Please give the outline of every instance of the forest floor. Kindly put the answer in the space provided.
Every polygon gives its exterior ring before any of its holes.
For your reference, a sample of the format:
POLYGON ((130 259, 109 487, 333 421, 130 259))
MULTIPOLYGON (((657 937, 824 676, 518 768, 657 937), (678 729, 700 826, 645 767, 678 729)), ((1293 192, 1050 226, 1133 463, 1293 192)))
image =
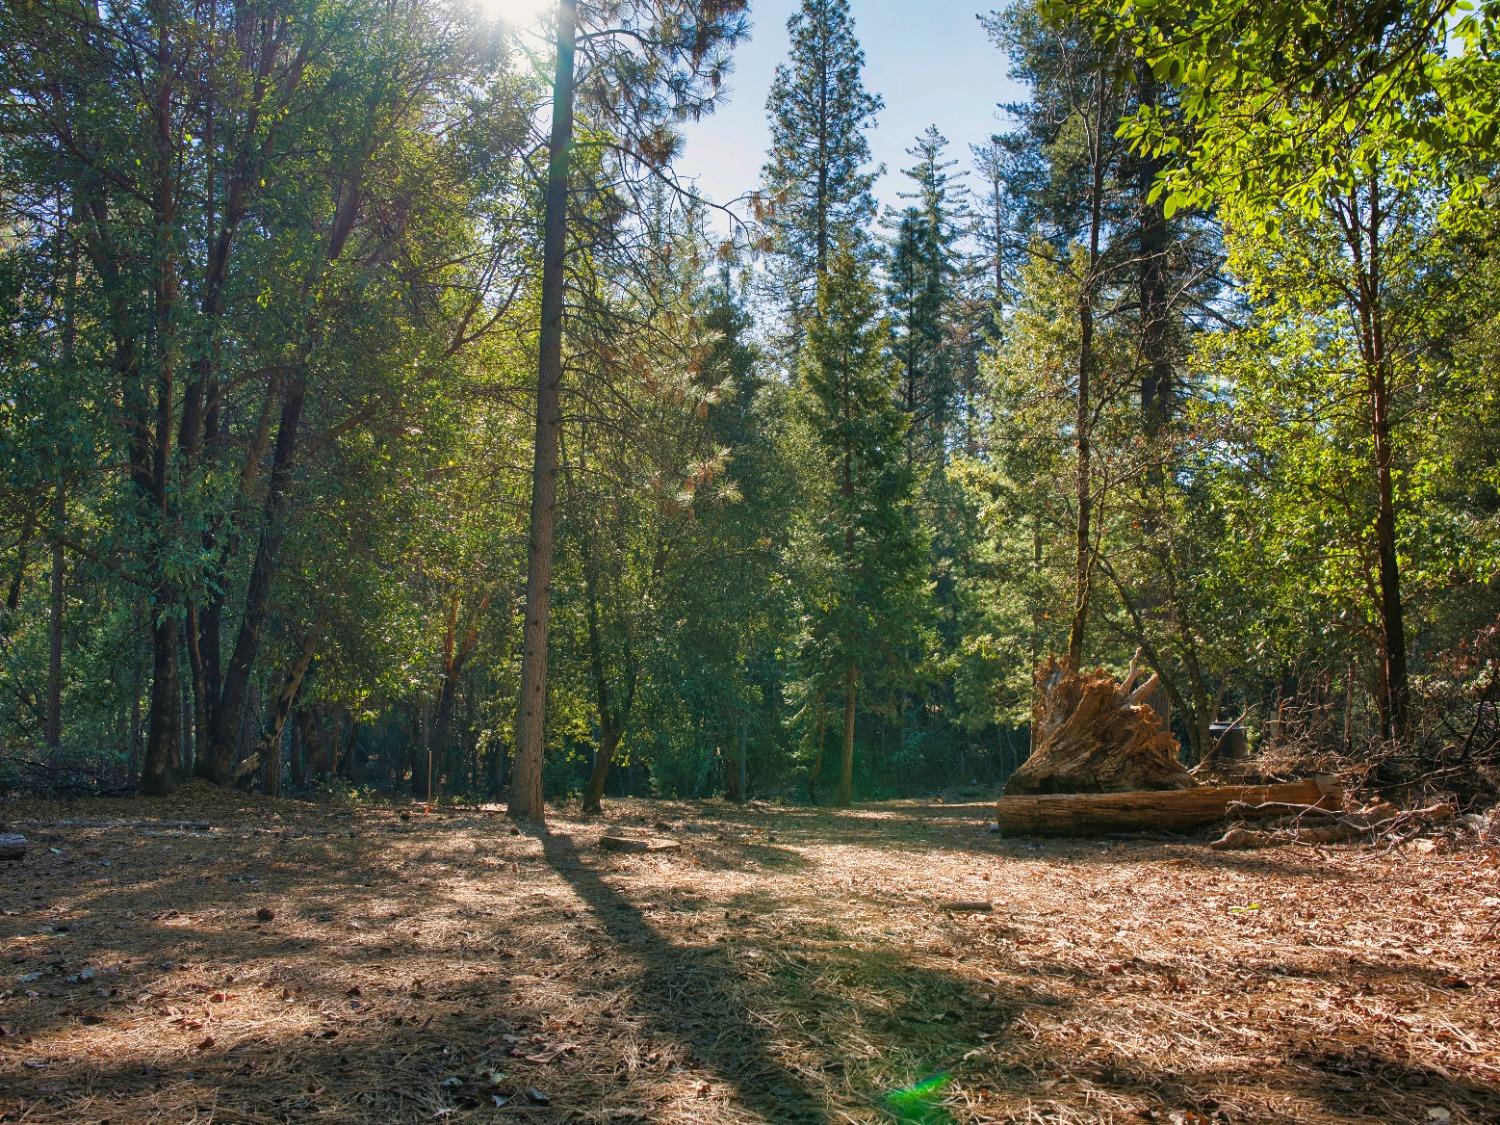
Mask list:
POLYGON ((1494 850, 1385 854, 1351 847, 1220 854, 1189 840, 1026 841, 989 836, 987 806, 896 802, 836 811, 715 803, 617 802, 602 821, 555 814, 548 835, 519 832, 493 812, 347 809, 191 789, 164 801, 7 802, 0 812, 33 841, 27 859, 0 868, 0 1121, 11 1122, 804 1122, 1500 1122, 1500 870, 1494 850), (678 839, 678 852, 616 855, 597 846, 603 830, 678 839), (945 910, 960 899, 993 909, 945 910), (208 830, 161 821, 206 820, 208 830))

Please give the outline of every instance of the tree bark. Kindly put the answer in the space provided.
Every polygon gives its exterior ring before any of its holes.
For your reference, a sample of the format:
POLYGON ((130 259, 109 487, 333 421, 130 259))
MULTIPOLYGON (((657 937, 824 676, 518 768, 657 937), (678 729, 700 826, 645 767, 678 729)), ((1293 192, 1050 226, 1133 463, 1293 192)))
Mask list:
POLYGON ((1105 165, 1103 136, 1106 96, 1106 78, 1095 74, 1096 111, 1090 134, 1091 177, 1088 202, 1089 216, 1088 254, 1078 300, 1079 342, 1075 412, 1075 498, 1076 516, 1075 539, 1075 598, 1068 645, 1067 669, 1076 672, 1081 668, 1091 590, 1092 556, 1092 423, 1091 380, 1093 361, 1094 311, 1093 307, 1100 256, 1105 165))
POLYGON ((596 815, 602 813, 602 798, 610 769, 621 737, 621 732, 611 727, 601 731, 600 745, 596 751, 589 779, 584 792, 582 810, 585 815, 596 815))
MULTIPOLYGON (((1152 200, 1150 196, 1165 161, 1157 155, 1143 155, 1137 161, 1137 205, 1140 210, 1138 238, 1138 286, 1142 321, 1141 350, 1145 365, 1140 385, 1140 403, 1144 429, 1148 438, 1155 438, 1170 418, 1173 398, 1173 376, 1170 344, 1167 269, 1168 231, 1163 199, 1152 200)), ((1159 104, 1159 85, 1149 65, 1139 60, 1134 67, 1140 106, 1153 110, 1159 104)))
POLYGON ((1367 185, 1367 209, 1362 207, 1357 188, 1333 202, 1355 273, 1354 308, 1358 321, 1372 446, 1376 509, 1374 525, 1378 589, 1376 599, 1380 630, 1380 681, 1377 695, 1383 737, 1404 743, 1409 735, 1409 681, 1397 538, 1391 408, 1392 360, 1385 333, 1382 227, 1385 220, 1379 170, 1373 172, 1367 185))
POLYGON ((1378 179, 1371 183, 1370 220, 1368 226, 1368 291, 1365 322, 1369 340, 1369 354, 1371 423, 1377 487, 1376 542, 1378 561, 1382 638, 1386 736, 1403 744, 1409 737, 1409 691, 1404 620, 1396 530, 1390 400, 1390 358, 1386 348, 1382 310, 1381 200, 1378 179))
POLYGON ((50 751, 57 751, 61 744, 61 707, 63 639, 63 617, 65 606, 65 562, 63 541, 66 519, 65 483, 59 478, 54 492, 53 515, 53 534, 48 628, 49 654, 46 690, 45 727, 45 742, 50 751))
POLYGON ((178 624, 172 616, 156 611, 152 628, 152 682, 148 706, 147 735, 140 786, 143 795, 161 795, 170 791, 175 782, 173 766, 179 743, 181 706, 178 675, 178 624))
MULTIPOLYGON (((146 395, 132 345, 126 351, 133 379, 124 392, 138 430, 131 437, 132 475, 153 527, 156 554, 167 550, 173 535, 169 477, 172 465, 173 425, 175 421, 177 286, 176 266, 177 218, 173 106, 175 61, 168 31, 169 22, 156 4, 157 30, 154 58, 152 165, 154 238, 152 282, 152 317, 156 335, 154 412, 146 395)), ((147 744, 140 788, 144 794, 165 794, 175 783, 173 764, 180 750, 181 708, 178 665, 179 591, 163 573, 160 558, 152 559, 153 673, 147 744)), ((118 344, 120 334, 134 335, 122 291, 110 313, 124 322, 114 329, 118 344)))
POLYGON ((1232 804, 1259 805, 1267 802, 1338 807, 1337 787, 1321 779, 1262 786, 1204 786, 1174 791, 1135 791, 1097 794, 1053 794, 1002 797, 997 803, 997 822, 1002 833, 1010 835, 1044 835, 1085 836, 1112 832, 1186 830, 1203 827, 1226 819, 1232 804))
POLYGON ((282 756, 281 752, 283 731, 286 720, 294 705, 307 671, 314 658, 316 643, 309 634, 304 640, 299 653, 289 669, 281 690, 274 705, 271 723, 262 743, 261 756, 265 770, 265 791, 272 796, 281 796, 282 756))
POLYGON ((263 522, 247 588, 244 614, 224 680, 220 703, 213 709, 211 739, 199 754, 197 774, 215 784, 226 784, 233 767, 237 738, 264 623, 269 607, 272 583, 285 533, 285 511, 306 388, 306 372, 301 372, 288 383, 283 403, 263 514, 263 522))
POLYGON ((817 804, 817 785, 820 778, 824 759, 825 720, 824 696, 821 689, 817 695, 814 740, 814 760, 808 776, 808 794, 810 803, 817 804))
POLYGON ((846 670, 845 681, 844 722, 841 767, 837 801, 838 807, 849 807, 852 802, 852 782, 857 686, 857 673, 852 665, 846 670))
POLYGON ((520 692, 509 812, 518 819, 544 822, 543 763, 555 499, 561 425, 560 395, 567 241, 567 194, 574 111, 574 60, 577 8, 576 0, 559 0, 548 179, 544 207, 543 262, 536 412, 527 577, 520 692))

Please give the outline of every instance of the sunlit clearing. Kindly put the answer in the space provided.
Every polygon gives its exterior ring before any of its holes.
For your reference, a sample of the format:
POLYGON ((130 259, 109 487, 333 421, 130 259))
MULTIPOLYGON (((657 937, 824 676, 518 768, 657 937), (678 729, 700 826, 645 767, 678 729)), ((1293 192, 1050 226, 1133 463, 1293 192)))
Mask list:
POLYGON ((530 26, 538 21, 543 14, 551 8, 555 0, 473 0, 474 5, 484 17, 518 27, 530 26))

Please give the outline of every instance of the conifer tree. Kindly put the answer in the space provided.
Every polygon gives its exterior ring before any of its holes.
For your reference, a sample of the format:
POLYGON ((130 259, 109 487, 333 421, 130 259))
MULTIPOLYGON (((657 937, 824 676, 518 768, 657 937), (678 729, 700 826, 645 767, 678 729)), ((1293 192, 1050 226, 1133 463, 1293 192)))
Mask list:
POLYGON ((558 1, 555 29, 556 55, 544 214, 537 387, 520 698, 515 730, 515 766, 508 811, 520 820, 544 821, 543 768, 549 629, 562 405, 561 392, 570 227, 569 182, 575 125, 575 101, 581 96, 587 122, 613 137, 617 195, 623 198, 657 186, 681 141, 669 123, 711 113, 729 68, 728 51, 744 33, 746 0, 677 0, 664 4, 558 1))
POLYGON ((890 327, 878 317, 878 299, 866 266, 847 244, 834 250, 818 293, 817 316, 810 322, 802 366, 803 406, 824 484, 816 512, 819 546, 829 578, 810 642, 819 680, 842 691, 844 706, 843 744, 838 803, 846 806, 851 800, 856 708, 860 689, 899 688, 909 677, 926 592, 926 545, 913 509, 914 478, 903 447, 908 424, 895 399, 898 369, 887 354, 890 327))
POLYGON ((865 57, 857 39, 847 0, 805 0, 788 22, 791 45, 789 60, 777 67, 766 105, 773 139, 762 177, 770 200, 767 217, 779 288, 788 306, 794 339, 801 336, 801 322, 813 306, 819 278, 825 273, 835 244, 842 238, 857 238, 876 213, 871 189, 880 169, 868 167, 871 157, 866 133, 883 105, 882 98, 865 90, 861 75, 865 57))
POLYGON ((947 140, 931 125, 906 152, 918 161, 902 173, 915 182, 916 190, 901 194, 914 202, 899 213, 889 253, 887 297, 894 323, 896 357, 900 368, 899 398, 909 420, 908 455, 913 462, 941 463, 953 406, 955 368, 949 329, 957 292, 955 194, 947 171, 957 162, 941 159, 947 140))

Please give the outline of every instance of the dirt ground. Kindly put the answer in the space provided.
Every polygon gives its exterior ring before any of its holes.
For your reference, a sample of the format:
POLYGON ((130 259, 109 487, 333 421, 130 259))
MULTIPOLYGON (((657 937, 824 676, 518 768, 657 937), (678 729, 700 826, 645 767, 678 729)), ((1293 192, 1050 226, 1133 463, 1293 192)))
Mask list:
POLYGON ((1493 851, 1385 855, 1354 848, 1217 854, 1199 841, 1004 841, 985 832, 986 807, 892 802, 844 812, 717 804, 618 802, 602 822, 557 815, 547 836, 513 832, 509 820, 477 809, 422 816, 190 792, 167 800, 0 806, 33 843, 27 859, 0 867, 0 1122, 877 1122, 1500 1122, 1500 869, 1493 851), (681 851, 637 856, 599 850, 603 829, 678 839, 681 851), (957 901, 992 905, 991 911, 943 909, 957 901), (207 830, 162 821, 206 820, 207 830))

